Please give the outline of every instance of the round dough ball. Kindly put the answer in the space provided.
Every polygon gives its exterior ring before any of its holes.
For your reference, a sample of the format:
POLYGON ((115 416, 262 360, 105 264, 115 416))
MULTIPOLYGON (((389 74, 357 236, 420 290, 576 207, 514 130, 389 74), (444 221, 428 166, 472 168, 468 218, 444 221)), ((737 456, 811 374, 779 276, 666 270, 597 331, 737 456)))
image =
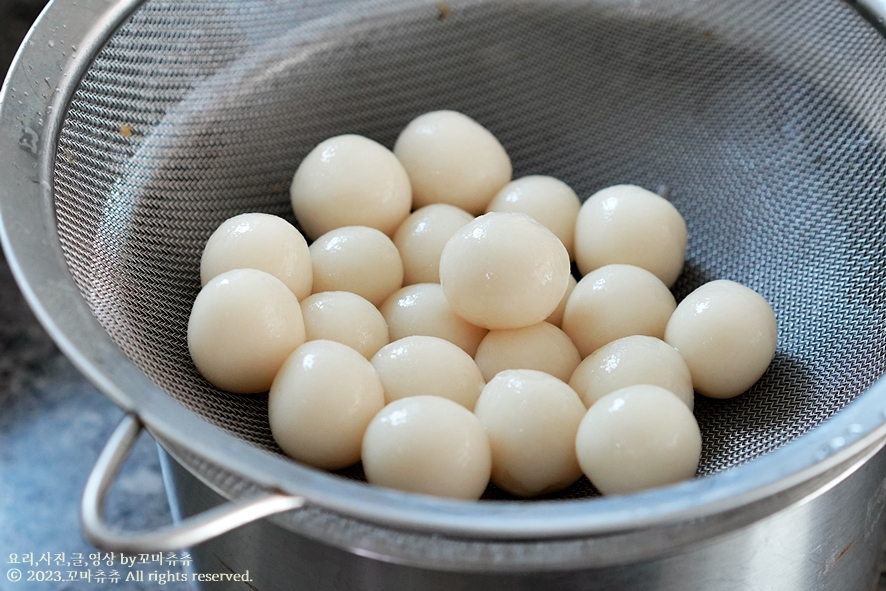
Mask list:
POLYGON ((545 321, 558 327, 562 328, 562 321, 565 307, 569 297, 576 286, 577 282, 574 276, 570 274, 568 278, 568 282, 567 289, 557 307, 545 321))
POLYGON ((553 177, 538 175, 530 175, 513 181, 499 191, 487 207, 487 212, 522 212, 528 214, 553 232, 566 247, 570 260, 574 260, 574 238, 577 218, 581 203, 576 194, 567 184, 553 177))
POLYGON ((578 282, 565 307, 562 328, 573 341, 582 357, 586 357, 602 346, 622 337, 633 335, 646 335, 662 339, 668 321, 676 306, 674 297, 666 286, 650 272, 635 266, 616 264, 603 267, 585 276, 578 282))
POLYGON ((454 313, 446 298, 441 285, 436 283, 424 283, 405 287, 392 294, 379 309, 387 322, 391 341, 414 335, 435 336, 456 344, 471 356, 475 356, 478 346, 489 330, 471 324, 454 313))
POLYGON ((456 231, 474 219, 472 215, 457 207, 441 203, 437 203, 420 208, 409 216, 400 226, 394 236, 393 240, 399 251, 404 265, 404 286, 420 283, 439 283, 439 268, 440 256, 444 246, 456 231))
POLYGON ((384 396, 381 383, 372 366, 361 354, 343 344, 324 340, 306 342, 293 352, 284 364, 274 381, 268 398, 268 413, 271 431, 275 440, 287 455, 297 460, 321 469, 333 470, 347 467, 359 461, 363 436, 370 421, 384 407, 384 396))
POLYGON ((309 238, 314 239, 336 228, 357 225, 373 227, 390 236, 408 215, 412 206, 412 190, 406 171, 391 151, 371 139, 357 135, 342 135, 327 139, 319 144, 306 156, 297 169, 290 187, 291 202, 295 216, 309 238))
POLYGON ((367 480, 372 484, 406 491, 467 500, 478 500, 488 484, 491 468, 491 455, 488 440, 481 424, 474 414, 451 400, 434 396, 415 396, 394 401, 375 416, 366 431, 362 448, 363 467, 367 480))
POLYGON ((269 389, 276 373, 290 353, 305 341, 305 329, 298 301, 290 289, 274 276, 256 269, 235 269, 221 274, 210 280, 202 289, 195 300, 189 318, 187 333, 188 348, 194 364, 207 381, 220 389, 236 393, 260 393, 269 389))
POLYGON ((576 368, 582 360, 577 349, 568 336, 559 328, 545 321, 531 326, 514 329, 490 331, 481 342, 475 356, 476 364, 480 369, 485 380, 489 381, 501 371, 511 369, 525 369, 541 371, 551 375, 564 382, 568 381, 576 368))
POLYGON ((447 398, 472 411, 485 383, 483 376, 473 359, 459 347, 450 342, 436 337, 415 335, 396 340, 384 347, 370 360, 384 387, 386 403, 412 396, 426 395, 447 398))
POLYGON ((774 357, 777 343, 777 325, 775 315, 769 303, 760 295, 751 289, 732 281, 718 280, 703 285, 688 295, 679 305, 667 325, 664 340, 680 352, 689 367, 695 389, 703 395, 714 398, 731 398, 748 390, 764 373, 774 357))
POLYGON ((549 230, 526 214, 492 212, 479 217, 456 232, 443 249, 440 262, 440 279, 446 297, 455 313, 474 325, 492 329, 507 329, 528 326, 543 321, 556 309, 567 288, 570 271, 569 257, 561 241, 549 230))
POLYGON ((403 276, 403 267, 398 250, 389 237, 376 229, 364 226, 349 226, 333 230, 319 237, 309 248, 313 267, 313 293, 329 291, 348 291, 364 297, 375 306, 381 305, 385 299, 402 286, 403 276))
POLYGON ((521 497, 529 497, 558 491, 575 482, 582 474, 575 455, 575 435, 586 411, 576 393, 565 383, 545 373, 531 370, 507 370, 500 373, 486 385, 475 407, 475 412, 486 431, 492 451, 492 482, 504 490, 521 497))
POLYGON ((575 240, 575 259, 581 273, 586 274, 605 265, 619 263, 635 265, 650 271, 669 287, 673 285, 680 274, 684 264, 687 241, 687 228, 683 217, 669 201, 645 189, 632 185, 617 185, 599 191, 585 201, 577 217, 575 240))
POLYGON ((313 294, 300 303, 304 320, 307 341, 320 340, 330 340, 344 344, 356 350, 369 360, 380 348, 389 343, 387 324, 379 310, 364 298, 353 293, 342 291, 333 291, 313 294))
POLYGON ((694 415, 676 395, 658 386, 648 385, 634 385, 606 395, 589 409, 580 424, 575 442, 578 461, 584 473, 603 495, 629 493, 692 479, 697 470, 701 451, 701 435, 694 415))
POLYGON ((221 224, 209 238, 202 253, 200 270, 202 286, 220 273, 239 268, 251 268, 264 271, 278 278, 301 300, 311 294, 313 278, 309 249, 306 240, 298 230, 287 221, 277 216, 261 213, 247 213, 232 217, 221 224))
POLYGON ((661 386, 678 396, 691 411, 694 407, 694 392, 690 372, 684 360, 678 351, 658 338, 639 335, 633 335, 616 340, 598 349, 579 364, 569 380, 569 384, 580 396, 586 407, 590 407, 605 395, 628 386, 646 384, 661 386))
POLYGON ((495 194, 511 180, 512 170, 511 162, 504 148, 490 132, 474 120, 461 113, 444 110, 426 113, 415 118, 404 128, 396 141, 393 151, 404 167, 411 182, 414 207, 420 208, 433 203, 448 203, 475 215, 482 213, 495 194))

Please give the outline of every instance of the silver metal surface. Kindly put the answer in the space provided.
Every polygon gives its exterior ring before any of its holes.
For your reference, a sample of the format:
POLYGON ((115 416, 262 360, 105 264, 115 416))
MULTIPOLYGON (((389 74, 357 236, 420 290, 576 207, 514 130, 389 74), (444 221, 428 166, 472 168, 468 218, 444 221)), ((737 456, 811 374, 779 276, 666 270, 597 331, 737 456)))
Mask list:
MULTIPOLYGON (((577 570, 635 564, 691 551, 726 533, 737 531, 790 507, 812 502, 849 478, 857 478, 856 471, 882 449, 882 442, 796 488, 778 492, 749 507, 709 517, 600 535, 541 540, 527 536, 523 539, 478 539, 449 534, 443 530, 430 532, 410 531, 363 521, 309 506, 298 511, 272 516, 269 521, 283 530, 320 543, 354 551, 358 554, 386 562, 441 571, 503 573, 577 570)), ((191 457, 184 451, 165 446, 166 453, 179 464, 187 466, 193 479, 220 498, 230 499, 250 494, 251 487, 243 488, 242 480, 215 466, 191 457)), ((833 507, 835 512, 860 510, 860 506, 826 504, 818 507, 833 507)), ((880 519, 869 514, 866 519, 880 519)))
POLYGON ((103 517, 104 501, 115 477, 142 429, 142 425, 135 415, 127 414, 121 421, 101 453, 85 485, 81 505, 81 523, 86 539, 96 547, 120 552, 146 553, 186 548, 216 537, 245 524, 281 512, 300 508, 304 502, 303 498, 275 493, 267 493, 229 503, 181 521, 174 525, 147 532, 123 532, 108 526, 103 517))
POLYGON ((870 17, 872 22, 886 32, 886 0, 855 0, 855 1, 861 10, 870 17))
MULTIPOLYGON (((881 451, 850 476, 810 501, 796 504, 751 525, 733 530, 684 551, 626 565, 556 571, 524 569, 518 572, 470 572, 465 570, 414 568, 379 559, 369 551, 350 552, 302 536, 267 520, 249 525, 190 550, 200 572, 249 573, 252 587, 263 591, 288 590, 333 591, 396 591, 415 588, 424 591, 527 591, 531 590, 588 591, 872 591, 878 574, 880 553, 886 534, 886 488, 882 476, 886 468, 886 451, 881 451)), ((167 463, 173 486, 170 496, 186 515, 203 511, 225 501, 171 457, 167 463)), ((212 589, 241 588, 214 583, 212 589)))
MULTIPOLYGON (((4 248, 24 292, 49 332, 84 373, 219 490, 234 499, 266 489, 308 498, 307 508, 284 516, 288 528, 346 549, 406 562, 436 548, 432 562, 455 569, 503 541, 520 541, 537 568, 568 568, 592 562, 643 560, 735 531, 824 492, 886 438, 886 343, 886 262, 884 256, 886 100, 886 42, 859 15, 840 2, 661 2, 451 2, 445 19, 432 4, 373 2, 119 2, 79 1, 76 6, 52 2, 25 43, 0 95, 0 218, 4 248), (696 401, 706 441, 700 479, 628 497, 597 498, 586 481, 557 499, 517 503, 492 488, 482 503, 459 503, 378 489, 359 482, 359 471, 328 475, 284 459, 268 435, 264 397, 233 397, 207 386, 189 363, 183 337, 187 310, 199 286, 196 270, 201 243, 220 220, 245 208, 289 215, 285 185, 306 150, 328 134, 360 131, 390 145, 397 130, 417 112, 442 107, 463 109, 502 137, 520 174, 549 173, 567 179, 582 195, 611 182, 665 183, 690 225, 690 254, 678 296, 711 277, 735 278, 762 292, 774 303, 783 336, 773 368, 751 392, 733 402, 696 401), (640 530, 635 551, 620 552, 620 545, 640 530), (414 543, 397 545, 397 531, 414 543)), ((484 568, 516 568, 522 557, 513 552, 484 568)))

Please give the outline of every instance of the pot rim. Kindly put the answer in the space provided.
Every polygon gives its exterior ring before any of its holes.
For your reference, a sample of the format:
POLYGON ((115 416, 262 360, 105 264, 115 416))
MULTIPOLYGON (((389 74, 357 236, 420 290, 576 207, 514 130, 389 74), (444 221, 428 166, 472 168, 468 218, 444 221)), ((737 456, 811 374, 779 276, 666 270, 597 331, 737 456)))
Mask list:
MULTIPOLYGON (((0 179, 0 240, 18 284, 42 325, 73 364, 117 405, 138 415, 153 434, 235 473, 262 488, 306 497, 308 504, 379 525, 478 539, 547 539, 598 536, 713 518, 807 484, 886 438, 886 379, 881 378, 831 419, 772 452, 725 471, 667 487, 629 495, 566 501, 505 501, 463 502, 383 489, 348 480, 298 464, 254 446, 227 433, 188 410, 159 388, 119 350, 88 308, 70 274, 57 237, 51 184, 61 118, 80 80, 106 41, 145 0, 82 0, 75 7, 53 0, 45 9, 22 44, 0 92, 0 179)), ((886 2, 879 0, 849 2, 862 8, 874 24, 886 21, 886 2)))

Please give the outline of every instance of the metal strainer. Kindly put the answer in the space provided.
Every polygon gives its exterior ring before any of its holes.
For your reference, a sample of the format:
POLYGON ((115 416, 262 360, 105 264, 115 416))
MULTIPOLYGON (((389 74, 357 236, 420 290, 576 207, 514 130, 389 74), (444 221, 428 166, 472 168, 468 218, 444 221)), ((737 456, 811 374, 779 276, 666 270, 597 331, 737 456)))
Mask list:
MULTIPOLYGON (((798 499, 884 439, 886 384, 876 381, 886 370, 886 39, 851 5, 831 0, 672 0, 361 2, 245 0, 86 2, 90 10, 52 5, 24 47, 5 89, 2 117, 2 207, 5 247, 28 298, 64 350, 115 402, 139 416, 166 448, 219 491, 236 498, 264 489, 303 497, 308 507, 279 519, 301 531, 346 547, 339 519, 420 535, 443 533, 455 540, 551 540, 634 531, 746 508, 747 520, 798 499), (287 188, 299 161, 322 139, 344 133, 364 134, 390 147, 410 118, 442 107, 467 113, 496 134, 512 157, 515 177, 547 173, 568 182, 582 198, 609 184, 631 183, 666 192, 687 220, 690 235, 686 267, 674 290, 678 300, 706 280, 732 278, 762 293, 776 311, 780 334, 776 359, 751 391, 731 401, 696 399, 696 413, 705 441, 697 480, 674 487, 621 498, 599 498, 585 478, 556 497, 520 503, 492 486, 478 505, 443 501, 366 487, 359 467, 329 476, 283 459, 268 430, 266 396, 237 396, 215 390, 200 377, 187 355, 186 328, 190 307, 199 289, 199 257, 206 238, 224 219, 246 211, 266 211, 293 220, 287 188)), ((871 21, 886 11, 869 2, 871 21)), ((401 547, 389 555, 417 557, 401 547)))

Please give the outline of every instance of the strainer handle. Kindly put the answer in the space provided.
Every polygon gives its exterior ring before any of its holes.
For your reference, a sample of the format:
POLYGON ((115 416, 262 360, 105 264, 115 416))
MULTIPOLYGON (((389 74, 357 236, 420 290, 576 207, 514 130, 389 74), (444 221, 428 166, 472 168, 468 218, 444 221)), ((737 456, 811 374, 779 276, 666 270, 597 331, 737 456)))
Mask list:
POLYGON ((106 496, 113 482, 143 427, 141 420, 134 414, 127 414, 115 429, 98 458, 85 484, 80 510, 81 523, 86 539, 98 548, 111 551, 134 553, 142 553, 179 550, 190 547, 267 516, 303 506, 305 498, 272 492, 248 499, 229 503, 185 519, 179 523, 144 532, 125 532, 109 526, 104 520, 103 509, 106 496))

